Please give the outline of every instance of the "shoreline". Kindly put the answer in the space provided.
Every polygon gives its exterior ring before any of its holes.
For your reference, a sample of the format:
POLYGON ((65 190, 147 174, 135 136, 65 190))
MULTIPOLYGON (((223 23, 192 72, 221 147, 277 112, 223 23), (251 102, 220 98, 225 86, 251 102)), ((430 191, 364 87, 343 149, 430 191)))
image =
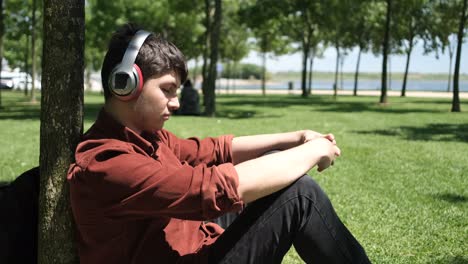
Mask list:
MULTIPOLYGON (((454 96, 452 92, 445 92, 423 91, 406 91, 406 97, 438 98, 445 98, 450 99, 454 96)), ((262 91, 259 89, 238 89, 226 91, 225 89, 217 89, 215 94, 262 94, 262 91)), ((269 95, 279 94, 280 95, 290 94, 295 95, 301 95, 303 90, 295 89, 297 90, 274 89, 266 89, 266 94, 269 95)), ((364 90, 356 92, 358 96, 380 96, 380 91, 374 90, 364 90)), ((311 95, 333 95, 333 90, 312 90, 311 95)), ((387 96, 392 97, 400 97, 402 91, 387 91, 387 96)), ((348 90, 338 90, 338 95, 352 95, 354 91, 348 90)), ((459 95, 460 99, 468 99, 468 92, 460 92, 459 95)))

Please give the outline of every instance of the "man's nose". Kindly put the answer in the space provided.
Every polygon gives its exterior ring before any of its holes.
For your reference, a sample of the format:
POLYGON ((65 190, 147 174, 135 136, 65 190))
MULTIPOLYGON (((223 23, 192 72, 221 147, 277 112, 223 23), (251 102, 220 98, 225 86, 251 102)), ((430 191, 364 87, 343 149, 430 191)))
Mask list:
POLYGON ((171 98, 168 103, 168 108, 169 106, 170 110, 176 110, 180 107, 180 103, 178 98, 179 97, 175 96, 171 98))

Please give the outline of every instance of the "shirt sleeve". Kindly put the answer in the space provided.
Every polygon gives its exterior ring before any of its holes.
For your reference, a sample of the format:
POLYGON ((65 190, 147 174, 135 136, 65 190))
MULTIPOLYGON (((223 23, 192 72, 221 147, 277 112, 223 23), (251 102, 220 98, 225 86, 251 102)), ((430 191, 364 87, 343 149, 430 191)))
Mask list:
POLYGON ((237 193, 238 179, 236 170, 231 163, 210 166, 203 163, 193 166, 186 162, 162 162, 147 155, 135 151, 133 145, 103 146, 89 161, 86 167, 72 169, 71 186, 72 192, 79 190, 87 195, 91 194, 96 195, 95 201, 106 217, 113 218, 144 218, 152 215, 191 220, 205 220, 215 218, 227 212, 240 210, 244 206, 237 193))
POLYGON ((232 143, 233 135, 225 135, 217 137, 209 137, 202 139, 195 137, 184 139, 179 138, 167 130, 161 130, 158 135, 161 141, 173 150, 174 154, 178 157, 180 161, 185 161, 194 166, 203 163, 210 165, 219 165, 219 164, 232 162, 232 143))

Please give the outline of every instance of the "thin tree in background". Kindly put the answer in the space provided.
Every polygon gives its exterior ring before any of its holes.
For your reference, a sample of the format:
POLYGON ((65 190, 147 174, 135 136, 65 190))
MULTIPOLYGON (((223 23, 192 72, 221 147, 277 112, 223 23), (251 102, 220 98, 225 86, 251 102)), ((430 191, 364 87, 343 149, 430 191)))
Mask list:
MULTIPOLYGON (((208 75, 208 71, 207 69, 209 61, 210 41, 210 37, 212 28, 211 21, 211 0, 205 0, 205 6, 204 10, 205 14, 205 22, 204 20, 205 28, 205 32, 203 37, 204 39, 203 52, 202 59, 203 57, 202 74, 202 92, 205 99, 205 94, 207 94, 208 75)), ((206 100, 204 99, 203 103, 206 109, 206 100)))
POLYGON ((382 46, 383 50, 382 52, 383 54, 382 73, 381 90, 380 103, 387 103, 387 62, 389 49, 390 29, 391 16, 392 8, 392 0, 386 0, 387 5, 385 31, 384 38, 382 46))
POLYGON ((44 0, 44 17, 43 26, 44 30, 42 90, 41 104, 40 149, 40 185, 39 208, 38 245, 38 263, 42 264, 59 263, 79 263, 74 243, 74 224, 69 199, 69 190, 66 178, 67 171, 70 163, 74 162, 74 151, 83 131, 83 97, 84 75, 84 12, 85 0, 44 0))
POLYGON ((213 25, 210 37, 210 61, 207 76, 207 83, 206 90, 204 95, 205 113, 208 116, 214 116, 215 112, 215 89, 217 74, 217 66, 219 47, 219 42, 221 26, 222 12, 222 0, 215 0, 215 5, 214 18, 213 25))
POLYGON ((36 102, 35 94, 35 90, 36 70, 36 49, 35 45, 36 41, 36 16, 37 0, 33 0, 32 17, 31 25, 32 23, 31 32, 31 43, 32 47, 31 51, 32 63, 31 73, 32 77, 31 100, 31 102, 36 102))
POLYGON ((464 0, 462 9, 460 17, 460 21, 458 33, 458 41, 456 57, 455 65, 455 69, 453 83, 453 94, 452 107, 451 112, 460 112, 461 110, 460 106, 459 89, 459 77, 461 57, 463 41, 464 31, 466 23, 467 9, 467 0, 464 0))

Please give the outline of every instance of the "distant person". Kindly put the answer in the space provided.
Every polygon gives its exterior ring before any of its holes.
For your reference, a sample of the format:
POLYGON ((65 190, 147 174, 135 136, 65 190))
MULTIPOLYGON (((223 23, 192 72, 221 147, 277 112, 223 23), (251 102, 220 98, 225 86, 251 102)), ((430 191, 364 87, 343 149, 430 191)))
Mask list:
POLYGON ((199 100, 199 96, 198 91, 194 88, 190 79, 188 79, 184 84, 181 92, 180 107, 177 113, 183 115, 199 115, 200 113, 199 100))
POLYGON ((101 69, 105 98, 105 104, 92 127, 85 134, 75 153, 75 160, 68 172, 72 209, 77 230, 78 250, 81 264, 110 263, 114 264, 145 263, 279 263, 293 244, 302 259, 308 263, 369 263, 365 251, 339 219, 326 195, 312 178, 304 174, 314 166, 320 171, 327 169, 340 154, 333 135, 306 130, 283 133, 236 137, 229 135, 199 139, 195 137, 183 139, 162 128, 173 112, 179 108, 177 89, 187 78, 187 67, 183 54, 176 46, 159 36, 127 24, 113 35, 101 69), (243 211, 226 230, 209 221, 227 213, 243 211), (273 154, 262 155, 272 150, 281 150, 273 154))

